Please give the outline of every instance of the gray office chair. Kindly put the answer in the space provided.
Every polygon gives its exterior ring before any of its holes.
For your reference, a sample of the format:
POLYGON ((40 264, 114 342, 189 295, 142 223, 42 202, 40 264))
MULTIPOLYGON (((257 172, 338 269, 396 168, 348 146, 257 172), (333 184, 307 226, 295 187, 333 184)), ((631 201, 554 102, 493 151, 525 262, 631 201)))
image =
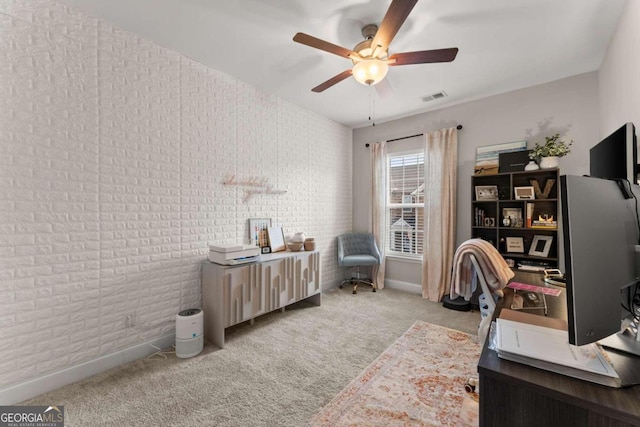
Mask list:
POLYGON ((342 281, 339 287, 343 288, 344 284, 348 283, 353 285, 353 294, 357 294, 357 287, 359 283, 364 283, 372 286, 374 292, 376 292, 375 280, 361 276, 360 267, 365 266, 372 266, 372 277, 375 277, 382 259, 380 252, 377 248, 373 234, 369 233, 347 233, 338 236, 338 266, 350 268, 355 267, 356 271, 354 277, 342 281))

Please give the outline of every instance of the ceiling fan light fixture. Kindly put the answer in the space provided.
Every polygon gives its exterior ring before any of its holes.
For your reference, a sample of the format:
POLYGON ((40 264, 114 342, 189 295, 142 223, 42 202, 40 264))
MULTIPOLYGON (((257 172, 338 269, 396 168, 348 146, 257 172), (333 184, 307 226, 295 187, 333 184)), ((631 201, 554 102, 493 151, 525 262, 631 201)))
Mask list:
POLYGON ((356 63, 352 69, 352 73, 355 79, 360 83, 368 86, 377 84, 384 79, 389 69, 388 64, 384 61, 374 58, 372 59, 365 59, 356 63))

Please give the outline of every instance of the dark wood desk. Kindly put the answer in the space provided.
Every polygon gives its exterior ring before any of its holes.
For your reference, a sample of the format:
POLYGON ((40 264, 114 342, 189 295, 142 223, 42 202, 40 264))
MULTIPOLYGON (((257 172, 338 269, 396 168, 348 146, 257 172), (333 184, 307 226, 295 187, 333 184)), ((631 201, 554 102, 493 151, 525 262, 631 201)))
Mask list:
MULTIPOLYGON (((499 426, 519 427, 586 426, 640 426, 640 386, 618 389, 611 388, 538 369, 522 364, 500 359, 495 351, 489 349, 485 343, 478 365, 480 389, 480 426, 494 427, 499 426)), ((566 319, 566 305, 564 291, 561 296, 547 298, 549 316, 566 319)), ((542 285, 541 275, 519 273, 514 280, 531 284, 542 285)), ((497 316, 502 306, 511 306, 511 293, 508 288, 505 298, 499 302, 495 315, 497 316)))

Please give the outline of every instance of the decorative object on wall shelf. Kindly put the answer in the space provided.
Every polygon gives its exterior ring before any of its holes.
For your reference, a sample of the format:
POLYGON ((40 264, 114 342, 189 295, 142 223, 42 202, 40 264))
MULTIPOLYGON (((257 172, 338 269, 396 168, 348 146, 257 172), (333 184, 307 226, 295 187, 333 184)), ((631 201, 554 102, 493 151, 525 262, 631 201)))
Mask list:
POLYGON ((540 169, 540 168, 537 163, 533 160, 530 160, 528 164, 524 167, 525 171, 532 171, 540 169))
POLYGON ((315 239, 313 238, 306 238, 304 242, 304 250, 307 251, 314 251, 316 247, 315 239))
POLYGON ((302 242, 296 242, 290 241, 292 242, 287 243, 287 247, 289 251, 294 252, 302 251, 304 243, 302 242))
POLYGON ((545 181, 544 190, 541 191, 539 181, 532 179, 530 182, 534 190, 537 199, 547 199, 556 181, 555 179, 548 179, 545 181))
POLYGON ((568 143, 560 139, 559 133, 545 138, 545 144, 539 144, 537 142, 528 157, 533 160, 540 159, 539 163, 540 169, 548 169, 557 168, 559 164, 558 159, 570 153, 573 140, 568 143))
POLYGON ((559 165, 559 157, 557 156, 549 156, 545 157, 542 157, 540 161, 540 168, 543 169, 550 169, 557 168, 559 165))
POLYGON ((297 232, 291 237, 291 241, 293 242, 302 243, 306 240, 306 237, 304 232, 297 232))
POLYGON ((495 218, 491 217, 485 217, 484 220, 483 225, 486 227, 494 227, 495 225, 495 218))
POLYGON ((251 177, 246 179, 236 180, 236 175, 231 175, 225 179, 224 178, 223 184, 229 186, 244 187, 244 193, 243 202, 246 203, 256 194, 263 194, 276 195, 285 194, 286 190, 279 190, 275 188, 273 184, 271 184, 267 178, 251 177))

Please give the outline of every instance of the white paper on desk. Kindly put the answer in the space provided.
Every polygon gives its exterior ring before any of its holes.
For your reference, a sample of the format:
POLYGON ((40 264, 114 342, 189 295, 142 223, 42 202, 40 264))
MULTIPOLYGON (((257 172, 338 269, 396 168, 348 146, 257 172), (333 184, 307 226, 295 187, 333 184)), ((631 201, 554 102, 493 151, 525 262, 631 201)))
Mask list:
POLYGON ((498 352, 505 352, 550 362, 561 365, 616 378, 617 374, 611 365, 606 359, 596 344, 589 344, 581 346, 575 346, 568 343, 568 333, 565 331, 497 318, 497 346, 498 352))

